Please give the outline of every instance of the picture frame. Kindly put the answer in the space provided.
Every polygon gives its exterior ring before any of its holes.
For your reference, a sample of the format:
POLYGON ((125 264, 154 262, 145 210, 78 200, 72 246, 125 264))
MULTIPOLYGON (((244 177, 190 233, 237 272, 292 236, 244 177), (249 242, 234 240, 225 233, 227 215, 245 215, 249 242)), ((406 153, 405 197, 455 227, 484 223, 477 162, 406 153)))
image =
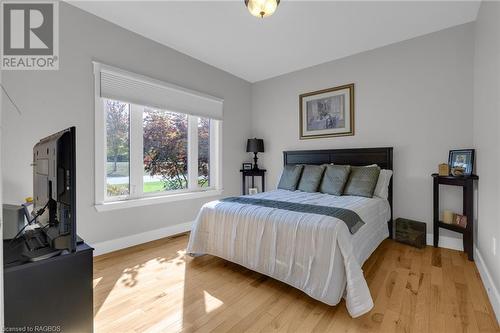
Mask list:
POLYGON ((253 168, 253 164, 248 162, 244 162, 242 165, 242 170, 252 170, 253 168))
POLYGON ((467 217, 463 215, 457 214, 455 214, 455 218, 454 223, 455 224, 463 228, 466 228, 467 226, 467 217))
POLYGON ((347 136, 354 135, 354 83, 302 94, 299 97, 299 132, 300 139, 308 139, 347 136))
POLYGON ((454 168, 464 168, 463 176, 468 176, 472 175, 474 171, 474 161, 475 149, 460 149, 456 150, 449 150, 449 157, 448 164, 451 170, 454 168))

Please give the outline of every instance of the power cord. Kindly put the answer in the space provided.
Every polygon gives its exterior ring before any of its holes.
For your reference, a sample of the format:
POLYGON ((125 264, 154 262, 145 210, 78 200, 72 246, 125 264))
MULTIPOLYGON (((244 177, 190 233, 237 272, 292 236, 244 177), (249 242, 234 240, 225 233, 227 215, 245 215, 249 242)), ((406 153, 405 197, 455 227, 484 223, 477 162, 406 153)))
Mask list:
POLYGON ((10 248, 12 244, 19 236, 20 236, 27 226, 31 225, 36 219, 44 213, 50 202, 50 199, 45 205, 44 207, 38 210, 34 217, 30 220, 29 220, 27 224, 23 226, 19 232, 12 238, 8 245, 10 248))

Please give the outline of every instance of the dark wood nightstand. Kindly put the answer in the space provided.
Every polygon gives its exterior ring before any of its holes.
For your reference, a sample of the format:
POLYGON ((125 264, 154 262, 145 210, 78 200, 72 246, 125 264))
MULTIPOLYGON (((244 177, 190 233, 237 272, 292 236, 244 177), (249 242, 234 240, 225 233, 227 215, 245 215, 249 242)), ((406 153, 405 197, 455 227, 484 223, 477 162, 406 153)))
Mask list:
POLYGON ((439 228, 443 228, 463 234, 463 242, 464 252, 466 252, 470 261, 474 261, 473 252, 474 212, 474 182, 480 178, 477 175, 463 176, 456 177, 452 176, 440 176, 437 174, 432 174, 433 180, 433 194, 434 230, 434 247, 438 247, 439 241, 439 228), (465 228, 455 224, 448 224, 439 220, 439 185, 461 186, 463 190, 463 210, 462 214, 467 217, 467 224, 465 228))
POLYGON ((242 174, 242 193, 243 195, 247 194, 246 191, 246 179, 247 177, 251 177, 251 186, 255 188, 255 178, 256 176, 261 177, 262 192, 266 191, 265 190, 265 175, 266 169, 253 169, 249 170, 239 170, 242 174))

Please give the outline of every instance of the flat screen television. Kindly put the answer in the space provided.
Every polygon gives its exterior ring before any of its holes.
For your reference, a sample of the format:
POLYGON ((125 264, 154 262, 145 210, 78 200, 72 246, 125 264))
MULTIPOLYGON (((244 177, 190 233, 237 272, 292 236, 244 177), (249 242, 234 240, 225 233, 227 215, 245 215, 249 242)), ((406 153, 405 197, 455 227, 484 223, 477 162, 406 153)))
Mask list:
POLYGON ((46 207, 43 214, 37 217, 37 221, 46 234, 49 246, 55 249, 76 251, 76 188, 75 184, 76 170, 76 130, 74 126, 40 140, 33 148, 33 196, 34 212, 46 207))

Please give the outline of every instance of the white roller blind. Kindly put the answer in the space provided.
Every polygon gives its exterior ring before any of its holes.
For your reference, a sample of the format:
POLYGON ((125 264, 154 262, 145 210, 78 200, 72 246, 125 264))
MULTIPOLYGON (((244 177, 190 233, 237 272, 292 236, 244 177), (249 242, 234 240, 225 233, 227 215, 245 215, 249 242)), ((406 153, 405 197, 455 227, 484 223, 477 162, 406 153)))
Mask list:
POLYGON ((141 105, 208 118, 222 120, 223 116, 223 100, 219 98, 215 97, 157 80, 106 65, 94 62, 94 74, 97 78, 96 83, 100 85, 98 91, 101 97, 108 98, 131 103, 141 105))

